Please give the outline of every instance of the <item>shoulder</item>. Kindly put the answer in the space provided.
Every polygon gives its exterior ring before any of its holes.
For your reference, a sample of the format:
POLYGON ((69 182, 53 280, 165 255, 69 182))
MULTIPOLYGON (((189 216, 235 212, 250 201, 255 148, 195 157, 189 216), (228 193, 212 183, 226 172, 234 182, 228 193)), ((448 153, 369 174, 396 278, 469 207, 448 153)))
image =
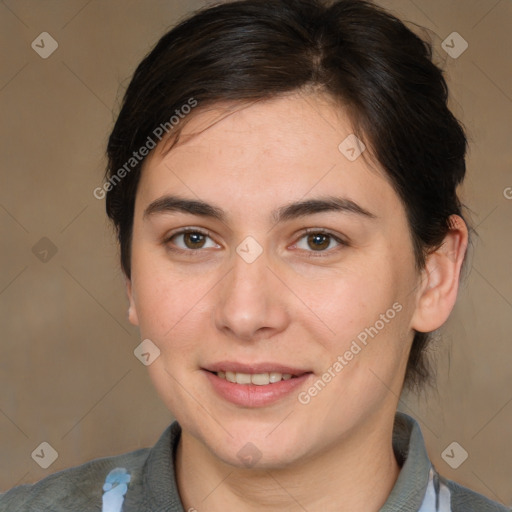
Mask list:
POLYGON ((453 512, 510 512, 510 509, 501 504, 490 500, 482 495, 455 482, 445 479, 441 477, 441 479, 450 491, 451 497, 451 506, 453 512))
POLYGON ((101 510, 103 487, 105 479, 109 472, 116 468, 125 468, 131 477, 130 486, 139 486, 145 464, 151 449, 146 448, 116 456, 96 459, 76 467, 63 470, 49 476, 34 484, 20 485, 0 495, 0 512, 39 512, 43 510, 49 510, 53 512, 68 511, 84 512, 101 510))
POLYGON ((381 512, 392 512, 398 510, 417 510, 421 512, 508 512, 512 510, 440 475, 429 459, 419 425, 412 417, 402 413, 397 413, 393 433, 393 446, 397 459, 402 466, 399 476, 390 496, 381 512))

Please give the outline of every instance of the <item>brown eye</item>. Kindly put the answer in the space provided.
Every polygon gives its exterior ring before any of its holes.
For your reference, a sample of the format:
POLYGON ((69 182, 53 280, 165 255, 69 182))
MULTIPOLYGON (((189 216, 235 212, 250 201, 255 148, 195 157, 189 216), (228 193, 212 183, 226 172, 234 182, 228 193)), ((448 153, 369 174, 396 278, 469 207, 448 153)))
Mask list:
POLYGON ((189 232, 183 234, 183 240, 186 247, 190 249, 199 249, 203 247, 205 243, 206 236, 201 233, 195 232, 189 232))
POLYGON ((325 254, 326 256, 331 254, 335 251, 349 245, 349 244, 339 237, 329 232, 326 232, 320 229, 318 230, 310 229, 303 234, 295 245, 295 247, 307 253, 311 256, 315 253, 319 256, 325 254))
POLYGON ((321 251, 328 248, 330 244, 331 240, 331 236, 323 233, 316 233, 308 235, 307 240, 308 246, 315 251, 321 251))
POLYGON ((170 249, 174 249, 182 252, 214 248, 221 248, 211 238, 209 234, 199 231, 191 229, 187 229, 176 233, 167 240, 166 243, 170 249))

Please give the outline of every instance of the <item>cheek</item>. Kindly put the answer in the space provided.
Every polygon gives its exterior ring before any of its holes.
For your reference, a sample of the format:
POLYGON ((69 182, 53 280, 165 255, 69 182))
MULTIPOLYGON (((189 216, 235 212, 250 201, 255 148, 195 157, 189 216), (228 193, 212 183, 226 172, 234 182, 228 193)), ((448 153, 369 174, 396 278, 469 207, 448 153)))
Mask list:
POLYGON ((355 333, 359 330, 376 321, 379 314, 385 312, 393 303, 396 299, 397 291, 395 284, 384 276, 391 274, 388 268, 387 273, 372 262, 365 265, 361 264, 359 268, 352 267, 350 272, 337 273, 309 287, 303 286, 304 300, 317 315, 335 332, 335 336, 344 338, 355 333))
POLYGON ((201 299, 205 296, 206 290, 205 278, 201 279, 185 278, 174 273, 158 271, 154 262, 147 261, 145 265, 140 261, 140 266, 134 265, 134 284, 137 290, 136 304, 139 320, 141 339, 149 339, 160 349, 160 355, 147 369, 153 384, 167 407, 175 414, 188 401, 187 394, 183 389, 181 383, 189 381, 191 370, 196 370, 196 356, 198 349, 198 340, 204 339, 203 333, 208 317, 201 299))
POLYGON ((173 353, 173 360, 184 353, 188 353, 197 343, 200 331, 211 322, 211 314, 208 308, 209 295, 217 281, 213 275, 207 271, 199 273, 184 275, 170 268, 167 263, 160 264, 158 260, 144 256, 135 259, 132 274, 133 286, 136 291, 135 301, 139 322, 141 337, 151 339, 160 349, 164 356, 169 352, 173 353))
MULTIPOLYGON (((312 309, 316 314, 330 329, 323 343, 329 353, 329 365, 333 364, 340 355, 345 357, 347 367, 343 371, 344 378, 338 379, 338 385, 346 385, 345 377, 350 377, 366 389, 374 382, 374 376, 366 369, 373 368, 387 380, 395 373, 399 365, 403 364, 407 348, 406 335, 410 318, 410 312, 405 301, 411 298, 400 291, 404 287, 405 271, 401 282, 398 270, 386 263, 368 262, 355 271, 334 279, 326 279, 322 286, 314 292, 310 291, 305 301, 313 305, 312 309)), ((311 336, 316 334, 310 328, 311 336)))
POLYGON ((134 298, 140 325, 141 335, 149 338, 156 342, 161 340, 165 333, 173 328, 173 326, 185 313, 184 309, 187 302, 186 292, 187 288, 184 282, 178 279, 169 279, 169 274, 162 270, 161 265, 156 265, 154 258, 141 251, 141 254, 134 254, 132 266, 132 280, 135 293, 134 298))

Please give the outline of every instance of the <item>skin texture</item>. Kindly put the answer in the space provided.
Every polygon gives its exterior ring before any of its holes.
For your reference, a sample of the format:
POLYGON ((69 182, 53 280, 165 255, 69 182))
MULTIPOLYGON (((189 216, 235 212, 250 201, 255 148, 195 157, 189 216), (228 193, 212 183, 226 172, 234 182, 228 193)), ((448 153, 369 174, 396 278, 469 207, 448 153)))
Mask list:
POLYGON ((384 504, 400 472, 391 445, 392 428, 414 330, 431 331, 443 324, 456 301, 459 273, 467 242, 467 229, 461 218, 452 215, 452 228, 442 247, 429 256, 424 271, 417 271, 404 207, 383 172, 367 157, 349 161, 337 147, 352 131, 347 116, 327 98, 317 93, 295 94, 235 108, 227 114, 224 108, 199 111, 186 123, 180 143, 168 153, 159 147, 146 160, 136 198, 132 247, 132 275, 127 281, 130 322, 140 327, 141 337, 151 339, 162 353, 148 368, 158 393, 184 429, 177 454, 177 480, 184 505, 202 511, 233 510, 298 510, 377 511, 384 504), (233 405, 215 393, 202 368, 219 361, 274 362, 314 372, 299 391, 307 390, 348 349, 357 335, 372 325, 396 302, 403 307, 308 404, 300 404, 297 391, 264 408, 233 405), (350 212, 322 212, 275 224, 270 212, 289 203, 334 195, 350 199, 374 215, 374 219, 350 212), (167 194, 208 202, 225 211, 225 221, 179 212, 143 214, 149 204, 167 194), (235 249, 248 236, 255 238, 263 252, 253 263, 247 263, 235 249), (187 226, 210 232, 197 252, 190 253, 190 239, 174 233, 187 226), (303 230, 326 229, 348 245, 327 238, 320 252, 303 230), (252 468, 246 468, 237 453, 250 441, 262 456, 252 468))

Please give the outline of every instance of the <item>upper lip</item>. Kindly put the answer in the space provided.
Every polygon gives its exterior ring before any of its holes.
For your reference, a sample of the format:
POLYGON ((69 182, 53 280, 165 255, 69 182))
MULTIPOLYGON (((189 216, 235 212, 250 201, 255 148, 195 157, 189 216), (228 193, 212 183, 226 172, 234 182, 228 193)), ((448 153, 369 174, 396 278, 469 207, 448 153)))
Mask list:
POLYGON ((284 374, 290 374, 294 376, 299 376, 307 373, 311 373, 311 370, 308 370, 270 362, 252 363, 245 363, 229 361, 220 361, 222 362, 213 363, 206 366, 202 369, 212 372, 227 371, 238 373, 253 374, 269 373, 274 372, 284 374))

